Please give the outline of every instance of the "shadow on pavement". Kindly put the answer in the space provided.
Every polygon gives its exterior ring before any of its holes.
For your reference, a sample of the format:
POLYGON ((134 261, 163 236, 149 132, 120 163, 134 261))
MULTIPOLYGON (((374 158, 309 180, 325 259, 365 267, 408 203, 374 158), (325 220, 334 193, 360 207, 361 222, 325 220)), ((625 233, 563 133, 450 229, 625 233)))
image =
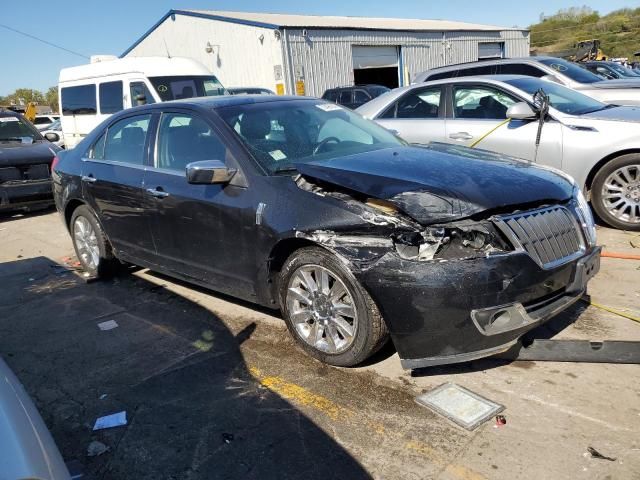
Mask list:
POLYGON ((253 334, 254 323, 233 334, 213 313, 184 298, 132 275, 104 282, 84 283, 78 276, 48 258, 41 257, 0 264, 0 352, 37 404, 65 459, 79 459, 85 466, 86 478, 121 479, 275 479, 370 478, 357 461, 294 406, 262 385, 251 373, 238 347, 253 334), (126 410, 129 425, 92 433, 96 417, 126 410), (99 457, 86 458, 87 445, 96 439, 111 449, 99 457), (96 324, 114 319, 119 327, 102 332, 96 324))
POLYGON ((48 205, 49 204, 31 207, 26 209, 6 210, 0 211, 0 223, 8 222, 17 220, 22 219, 26 217, 36 217, 49 214, 55 210, 54 204, 48 205))

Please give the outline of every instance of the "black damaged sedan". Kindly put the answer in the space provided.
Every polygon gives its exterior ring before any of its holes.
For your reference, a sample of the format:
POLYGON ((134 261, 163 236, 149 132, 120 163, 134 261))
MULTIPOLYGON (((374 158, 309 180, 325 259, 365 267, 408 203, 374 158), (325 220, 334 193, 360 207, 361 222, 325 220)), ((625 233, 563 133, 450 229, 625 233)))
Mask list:
POLYGON ((544 322, 580 298, 600 264, 593 221, 586 201, 571 179, 560 173, 491 153, 444 145, 411 147, 382 128, 341 107, 315 99, 295 97, 223 97, 161 103, 127 110, 109 118, 71 151, 62 153, 53 173, 55 200, 84 269, 97 276, 107 274, 120 262, 132 263, 281 311, 292 335, 309 355, 336 366, 357 365, 378 350, 390 336, 406 368, 466 361, 504 351, 528 330, 544 322))

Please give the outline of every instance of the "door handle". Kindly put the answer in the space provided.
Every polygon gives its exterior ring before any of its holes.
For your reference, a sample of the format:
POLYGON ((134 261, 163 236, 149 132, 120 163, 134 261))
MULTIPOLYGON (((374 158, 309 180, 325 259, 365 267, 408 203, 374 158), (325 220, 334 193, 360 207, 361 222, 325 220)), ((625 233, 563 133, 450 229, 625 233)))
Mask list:
POLYGON ((84 175, 80 178, 83 182, 94 183, 97 181, 97 178, 90 174, 91 175, 84 175))
POLYGON ((158 198, 164 198, 169 196, 169 193, 162 190, 150 188, 146 189, 146 192, 152 196, 158 198))
POLYGON ((457 132, 449 135, 449 138, 457 140, 470 140, 474 137, 473 136, 466 132, 457 132))

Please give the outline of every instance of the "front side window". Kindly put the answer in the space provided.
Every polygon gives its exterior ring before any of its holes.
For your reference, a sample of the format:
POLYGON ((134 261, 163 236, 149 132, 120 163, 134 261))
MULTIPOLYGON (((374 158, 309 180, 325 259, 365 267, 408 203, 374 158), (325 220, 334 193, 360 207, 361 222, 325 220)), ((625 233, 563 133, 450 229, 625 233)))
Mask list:
POLYGON ((101 83, 99 86, 99 92, 100 112, 103 114, 111 114, 123 110, 123 85, 122 81, 111 82, 101 83))
POLYGON ((151 115, 138 115, 140 116, 130 117, 117 121, 108 128, 105 141, 103 159, 138 165, 143 165, 145 156, 144 149, 151 115))
POLYGON ((351 111, 334 104, 307 100, 259 103, 240 105, 219 108, 215 110, 235 132, 258 163, 271 174, 295 170, 295 164, 300 162, 325 161, 329 162, 333 158, 400 146, 406 144, 383 128, 351 111))
POLYGON ((61 97, 62 115, 92 115, 97 113, 96 94, 96 84, 91 84, 89 85, 85 85, 70 87, 65 87, 61 89, 61 97))
POLYGON ((130 91, 131 105, 136 106, 155 103, 155 99, 149 90, 144 82, 138 81, 140 82, 130 82, 130 91))
POLYGON ((226 148, 218 136, 206 122, 198 117, 180 113, 164 113, 161 118, 159 128, 156 167, 159 168, 183 172, 188 163, 206 160, 219 160, 224 162, 226 157, 226 148))
POLYGON ((381 118, 416 119, 421 119, 438 118, 440 113, 441 91, 441 87, 429 88, 416 90, 402 97, 397 101, 383 114, 381 118))
POLYGON ((344 90, 340 92, 338 103, 343 104, 341 105, 351 104, 352 92, 349 90, 344 90))
POLYGON ((506 119, 506 113, 508 108, 517 102, 517 100, 501 91, 490 87, 470 86, 456 86, 454 89, 454 110, 455 118, 464 119, 495 119, 497 120, 506 119))
POLYGON ((327 91, 326 91, 322 98, 328 101, 332 102, 336 102, 338 96, 338 92, 334 90, 329 90, 327 91))
POLYGON ((162 101, 167 101, 197 97, 225 95, 226 91, 222 85, 214 75, 209 76, 178 76, 150 77, 149 79, 156 90, 162 101))

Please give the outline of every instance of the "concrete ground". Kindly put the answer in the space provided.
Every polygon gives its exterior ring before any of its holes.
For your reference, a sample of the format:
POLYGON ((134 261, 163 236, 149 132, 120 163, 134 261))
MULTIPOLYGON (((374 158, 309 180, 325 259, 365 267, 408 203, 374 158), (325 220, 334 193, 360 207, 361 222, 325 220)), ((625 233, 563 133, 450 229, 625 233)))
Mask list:
MULTIPOLYGON (((337 478, 426 479, 640 479, 640 366, 634 365, 584 364, 487 360, 414 372, 403 371, 391 345, 366 365, 356 369, 338 369, 321 364, 303 355, 290 338, 281 319, 272 312, 145 271, 124 274, 110 281, 85 283, 80 276, 61 267, 73 253, 70 239, 55 212, 0 217, 0 352, 33 397, 64 456, 81 462, 89 479, 337 478), (498 427, 492 419, 471 433, 413 402, 416 395, 446 382, 454 382, 505 406, 506 425, 498 427), (91 431, 96 418, 126 409, 129 425, 97 432, 91 431), (96 439, 110 448, 98 457, 86 457, 87 446, 96 439), (589 446, 617 460, 594 459, 586 452, 589 446), (119 327, 102 332, 96 324, 114 319, 119 327)), ((640 340, 640 324, 585 304, 578 304, 547 326, 541 334, 558 338, 640 340)), ((640 317, 640 261, 603 259, 601 273, 590 283, 591 300, 640 317)), ((640 235, 599 228, 599 242, 609 250, 640 254, 640 235)))

